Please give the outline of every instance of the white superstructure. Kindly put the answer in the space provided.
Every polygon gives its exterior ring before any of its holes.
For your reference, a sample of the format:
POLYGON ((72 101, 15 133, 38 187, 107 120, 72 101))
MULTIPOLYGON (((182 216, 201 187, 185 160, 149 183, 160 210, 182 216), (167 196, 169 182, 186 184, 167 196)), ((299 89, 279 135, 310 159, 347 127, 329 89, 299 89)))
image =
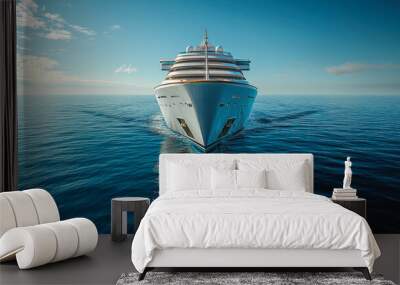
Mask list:
POLYGON ((207 32, 200 46, 188 46, 185 52, 180 52, 174 60, 161 60, 161 69, 168 72, 164 81, 155 90, 157 100, 164 118, 169 128, 189 138, 204 148, 209 147, 224 138, 241 130, 249 116, 258 90, 248 83, 243 75, 242 71, 249 70, 249 60, 234 59, 230 53, 224 51, 221 45, 215 47, 208 42, 207 32))

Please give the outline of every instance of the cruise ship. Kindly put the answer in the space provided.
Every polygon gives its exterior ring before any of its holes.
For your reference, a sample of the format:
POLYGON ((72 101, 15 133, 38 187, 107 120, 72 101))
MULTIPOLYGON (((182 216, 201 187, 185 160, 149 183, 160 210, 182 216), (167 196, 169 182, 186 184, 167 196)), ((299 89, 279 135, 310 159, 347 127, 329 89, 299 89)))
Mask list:
POLYGON ((164 81, 159 85, 155 87, 156 98, 162 114, 168 127, 193 141, 205 150, 209 148, 221 140, 238 132, 242 129, 250 114, 257 94, 257 88, 249 84, 244 77, 243 72, 249 70, 250 60, 236 59, 228 52, 224 51, 222 46, 214 46, 208 42, 207 32, 205 32, 204 38, 200 45, 187 47, 185 52, 180 52, 174 60, 160 60, 162 70, 168 72, 164 81))

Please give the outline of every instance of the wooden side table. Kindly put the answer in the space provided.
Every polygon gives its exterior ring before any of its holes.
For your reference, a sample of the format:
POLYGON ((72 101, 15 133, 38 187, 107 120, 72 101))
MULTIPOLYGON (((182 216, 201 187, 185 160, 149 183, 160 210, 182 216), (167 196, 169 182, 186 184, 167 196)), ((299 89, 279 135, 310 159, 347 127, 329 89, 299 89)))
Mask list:
POLYGON ((134 216, 135 224, 135 231, 136 231, 150 204, 150 199, 142 197, 120 197, 118 198, 113 198, 111 202, 111 236, 113 241, 122 241, 126 239, 127 235, 127 212, 133 212, 134 216))
POLYGON ((357 198, 353 200, 344 200, 332 199, 333 202, 338 204, 345 208, 350 210, 356 213, 366 219, 367 218, 366 209, 366 199, 362 198, 357 198))

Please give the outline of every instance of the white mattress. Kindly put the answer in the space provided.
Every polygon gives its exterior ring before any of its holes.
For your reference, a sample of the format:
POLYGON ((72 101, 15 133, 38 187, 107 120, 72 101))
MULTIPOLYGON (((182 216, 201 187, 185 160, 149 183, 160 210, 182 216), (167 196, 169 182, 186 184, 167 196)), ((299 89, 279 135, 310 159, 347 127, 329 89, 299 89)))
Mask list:
POLYGON ((142 221, 134 238, 132 246, 132 262, 138 271, 142 272, 153 258, 156 250, 176 248, 183 249, 187 248, 196 249, 222 248, 269 249, 322 249, 345 250, 359 250, 366 265, 371 272, 374 261, 380 254, 378 246, 366 221, 358 215, 332 202, 325 197, 305 192, 279 191, 250 189, 246 191, 242 190, 235 193, 224 194, 219 197, 211 196, 199 196, 197 192, 186 191, 184 196, 174 196, 174 192, 165 194, 154 201, 142 221))

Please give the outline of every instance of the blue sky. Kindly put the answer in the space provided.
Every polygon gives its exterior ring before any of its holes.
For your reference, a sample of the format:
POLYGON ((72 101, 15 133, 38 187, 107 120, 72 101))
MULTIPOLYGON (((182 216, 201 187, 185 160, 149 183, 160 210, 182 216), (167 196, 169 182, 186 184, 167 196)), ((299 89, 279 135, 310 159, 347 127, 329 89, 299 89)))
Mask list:
POLYGON ((209 33, 209 39, 214 44, 220 44, 236 58, 247 58, 251 60, 251 70, 245 74, 247 80, 259 88, 259 94, 373 94, 380 95, 391 94, 400 95, 400 1, 375 0, 331 1, 304 1, 208 0, 109 1, 93 0, 23 0, 17 2, 18 74, 21 94, 152 94, 154 88, 165 76, 159 65, 159 58, 173 58, 188 45, 194 45, 200 43, 205 27, 209 33))

